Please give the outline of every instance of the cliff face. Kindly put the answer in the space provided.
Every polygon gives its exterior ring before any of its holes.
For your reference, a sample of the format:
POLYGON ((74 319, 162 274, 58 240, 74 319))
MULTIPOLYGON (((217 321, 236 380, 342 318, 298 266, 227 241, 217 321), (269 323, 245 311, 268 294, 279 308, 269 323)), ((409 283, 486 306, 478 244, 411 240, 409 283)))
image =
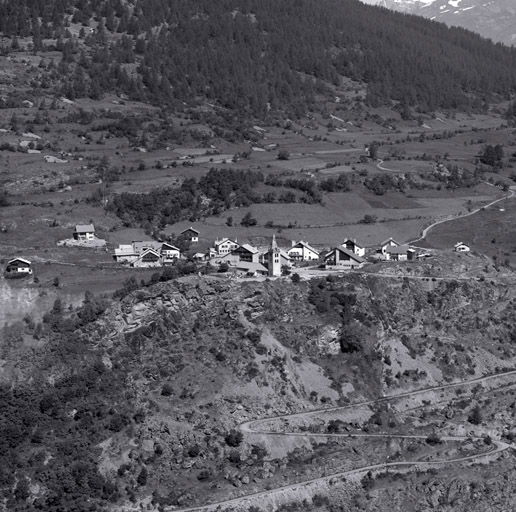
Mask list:
MULTIPOLYGON (((9 468, 17 457, 16 479, 28 482, 27 497, 17 499, 15 481, 11 481, 9 499, 23 510, 36 500, 42 507, 50 506, 50 498, 79 508, 92 499, 99 504, 135 502, 180 506, 222 499, 244 486, 251 492, 301 478, 308 467, 312 477, 326 456, 324 450, 339 450, 357 464, 379 456, 376 449, 313 444, 307 437, 277 438, 254 436, 243 439, 236 427, 244 421, 338 405, 403 391, 467 379, 515 365, 514 333, 516 294, 511 286, 499 282, 414 279, 358 275, 337 279, 329 278, 294 284, 289 281, 239 283, 214 277, 192 278, 158 284, 135 292, 115 303, 96 319, 69 330, 66 323, 37 340, 11 330, 2 347, 4 383, 0 399, 6 418, 2 465, 9 468), (62 492, 63 475, 70 479, 70 491, 62 492)), ((493 425, 506 425, 512 414, 495 412, 496 400, 484 410, 493 416, 493 425)), ((391 418, 389 422, 404 428, 404 418, 391 418)), ((451 418, 457 412, 445 411, 451 418)))

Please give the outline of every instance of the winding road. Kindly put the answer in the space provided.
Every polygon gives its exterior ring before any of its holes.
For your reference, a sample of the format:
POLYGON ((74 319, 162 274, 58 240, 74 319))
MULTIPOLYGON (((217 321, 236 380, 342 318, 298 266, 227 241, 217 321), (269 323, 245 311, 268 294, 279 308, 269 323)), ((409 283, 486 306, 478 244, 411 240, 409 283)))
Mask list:
MULTIPOLYGON (((509 189, 509 195, 507 195, 492 201, 487 204, 470 211, 464 214, 454 215, 446 216, 448 217, 433 222, 428 226, 424 228, 420 236, 417 238, 408 242, 410 244, 423 240, 431 229, 440 224, 466 217, 476 214, 481 210, 492 206, 500 202, 510 198, 513 198, 516 192, 516 186, 511 186, 509 189)), ((407 172, 407 170, 397 169, 390 169, 381 165, 385 162, 380 159, 376 166, 380 170, 392 172, 407 172)), ((482 182, 493 187, 496 186, 488 182, 482 182)))
MULTIPOLYGON (((297 491, 320 482, 332 482, 343 481, 352 477, 361 477, 369 472, 385 471, 390 468, 426 469, 442 465, 457 464, 472 461, 491 460, 513 446, 501 440, 492 440, 492 449, 486 452, 450 459, 427 461, 405 461, 378 463, 338 472, 272 489, 246 495, 206 505, 177 509, 177 512, 210 512, 222 510, 226 507, 248 507, 276 493, 297 491)), ((426 435, 380 434, 339 434, 294 432, 286 431, 274 432, 263 427, 262 424, 275 420, 285 420, 313 416, 319 413, 335 411, 344 411, 354 408, 373 405, 383 402, 425 394, 431 392, 466 386, 473 386, 504 377, 515 377, 516 383, 516 370, 512 370, 466 381, 441 385, 382 397, 375 400, 369 400, 348 405, 312 410, 304 412, 282 415, 243 422, 239 427, 241 432, 249 436, 255 434, 274 436, 319 437, 330 438, 347 438, 426 439, 426 435)), ((444 435, 439 438, 443 441, 460 442, 470 440, 484 440, 478 436, 454 436, 444 435)))

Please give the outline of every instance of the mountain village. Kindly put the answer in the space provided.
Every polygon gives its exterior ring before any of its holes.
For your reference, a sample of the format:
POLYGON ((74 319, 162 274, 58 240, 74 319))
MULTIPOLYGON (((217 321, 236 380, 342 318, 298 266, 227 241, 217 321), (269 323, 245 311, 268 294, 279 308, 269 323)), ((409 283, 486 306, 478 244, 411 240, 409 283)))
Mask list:
MULTIPOLYGON (((255 246, 225 237, 218 239, 205 251, 189 252, 188 256, 170 242, 159 240, 133 241, 127 244, 120 244, 114 249, 113 258, 118 264, 131 268, 155 268, 173 265, 179 260, 190 259, 198 263, 204 263, 221 272, 228 272, 238 277, 277 277, 290 275, 294 267, 315 266, 320 269, 339 271, 358 269, 368 262, 390 261, 401 262, 410 262, 431 256, 429 252, 405 243, 400 243, 391 237, 372 247, 366 247, 355 239, 345 238, 341 244, 328 248, 316 248, 305 241, 291 241, 291 247, 279 247, 274 234, 268 246, 255 246)), ((105 241, 96 238, 94 224, 75 225, 73 239, 64 242, 85 247, 97 247, 105 245, 105 241)), ((9 278, 28 276, 33 274, 31 261, 21 256, 8 261, 3 274, 9 278)), ((199 244, 201 233, 192 226, 179 233, 181 237, 191 245, 199 244)), ((456 252, 469 252, 471 247, 459 241, 452 249, 456 252)))

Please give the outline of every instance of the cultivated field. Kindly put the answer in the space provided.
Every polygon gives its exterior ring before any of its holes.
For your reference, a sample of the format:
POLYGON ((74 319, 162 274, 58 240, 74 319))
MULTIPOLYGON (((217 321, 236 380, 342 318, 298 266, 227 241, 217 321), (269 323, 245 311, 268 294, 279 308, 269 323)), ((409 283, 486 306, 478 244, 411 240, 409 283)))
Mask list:
MULTIPOLYGON (((0 210, 0 257, 4 263, 17 255, 33 260, 40 287, 49 288, 57 276, 62 290, 80 294, 85 290, 110 293, 130 275, 141 275, 115 266, 111 255, 116 245, 150 237, 142 227, 131 226, 105 210, 104 205, 114 193, 147 193, 157 188, 178 187, 188 178, 200 179, 211 168, 257 169, 265 175, 320 180, 346 173, 354 184, 351 192, 324 194, 321 204, 258 204, 224 211, 219 215, 192 222, 187 220, 164 228, 165 233, 177 234, 190 225, 201 231, 201 241, 192 251, 206 250, 215 239, 225 236, 266 246, 274 233, 285 247, 301 239, 325 249, 340 243, 344 237, 353 237, 370 247, 391 236, 401 242, 413 239, 434 220, 457 215, 458 220, 433 229, 427 244, 443 248, 462 239, 492 256, 512 259, 510 222, 512 210, 487 212, 461 221, 459 216, 504 194, 500 188, 482 183, 472 188, 432 188, 390 191, 378 196, 362 186, 360 179, 383 174, 420 176, 433 171, 438 163, 459 165, 471 173, 485 144, 502 144, 506 154, 503 171, 483 175, 494 184, 511 184, 513 137, 502 116, 503 107, 481 115, 435 113, 404 121, 397 112, 386 107, 362 110, 342 101, 362 97, 357 85, 344 82, 322 111, 302 119, 277 122, 271 126, 249 125, 250 139, 214 136, 213 127, 186 112, 167 117, 168 136, 156 137, 161 109, 110 94, 98 101, 47 96, 33 98, 29 81, 36 71, 40 58, 20 51, 14 59, 1 58, 0 87, 7 87, 17 77, 21 104, 0 110, 0 185, 11 203, 0 210), (75 224, 94 223, 98 237, 107 241, 106 250, 60 247, 56 243, 71 236, 75 224), (246 228, 239 223, 248 212, 256 219, 258 225, 246 228), (378 161, 368 158, 367 147, 374 141, 378 146, 378 161), (287 151, 288 159, 278 160, 278 152, 287 151), (116 180, 108 177, 111 168, 117 169, 116 180)), ((281 194, 292 189, 259 185, 256 192, 281 194)))

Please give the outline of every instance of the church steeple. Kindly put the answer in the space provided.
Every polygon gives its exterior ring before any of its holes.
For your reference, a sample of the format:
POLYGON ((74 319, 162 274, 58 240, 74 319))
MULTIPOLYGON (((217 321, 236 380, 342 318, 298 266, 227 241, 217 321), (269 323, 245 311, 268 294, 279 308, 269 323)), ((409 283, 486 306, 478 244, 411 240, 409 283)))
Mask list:
POLYGON ((269 276, 281 276, 281 252, 277 245, 275 235, 273 235, 269 250, 267 254, 268 266, 268 272, 269 276))

